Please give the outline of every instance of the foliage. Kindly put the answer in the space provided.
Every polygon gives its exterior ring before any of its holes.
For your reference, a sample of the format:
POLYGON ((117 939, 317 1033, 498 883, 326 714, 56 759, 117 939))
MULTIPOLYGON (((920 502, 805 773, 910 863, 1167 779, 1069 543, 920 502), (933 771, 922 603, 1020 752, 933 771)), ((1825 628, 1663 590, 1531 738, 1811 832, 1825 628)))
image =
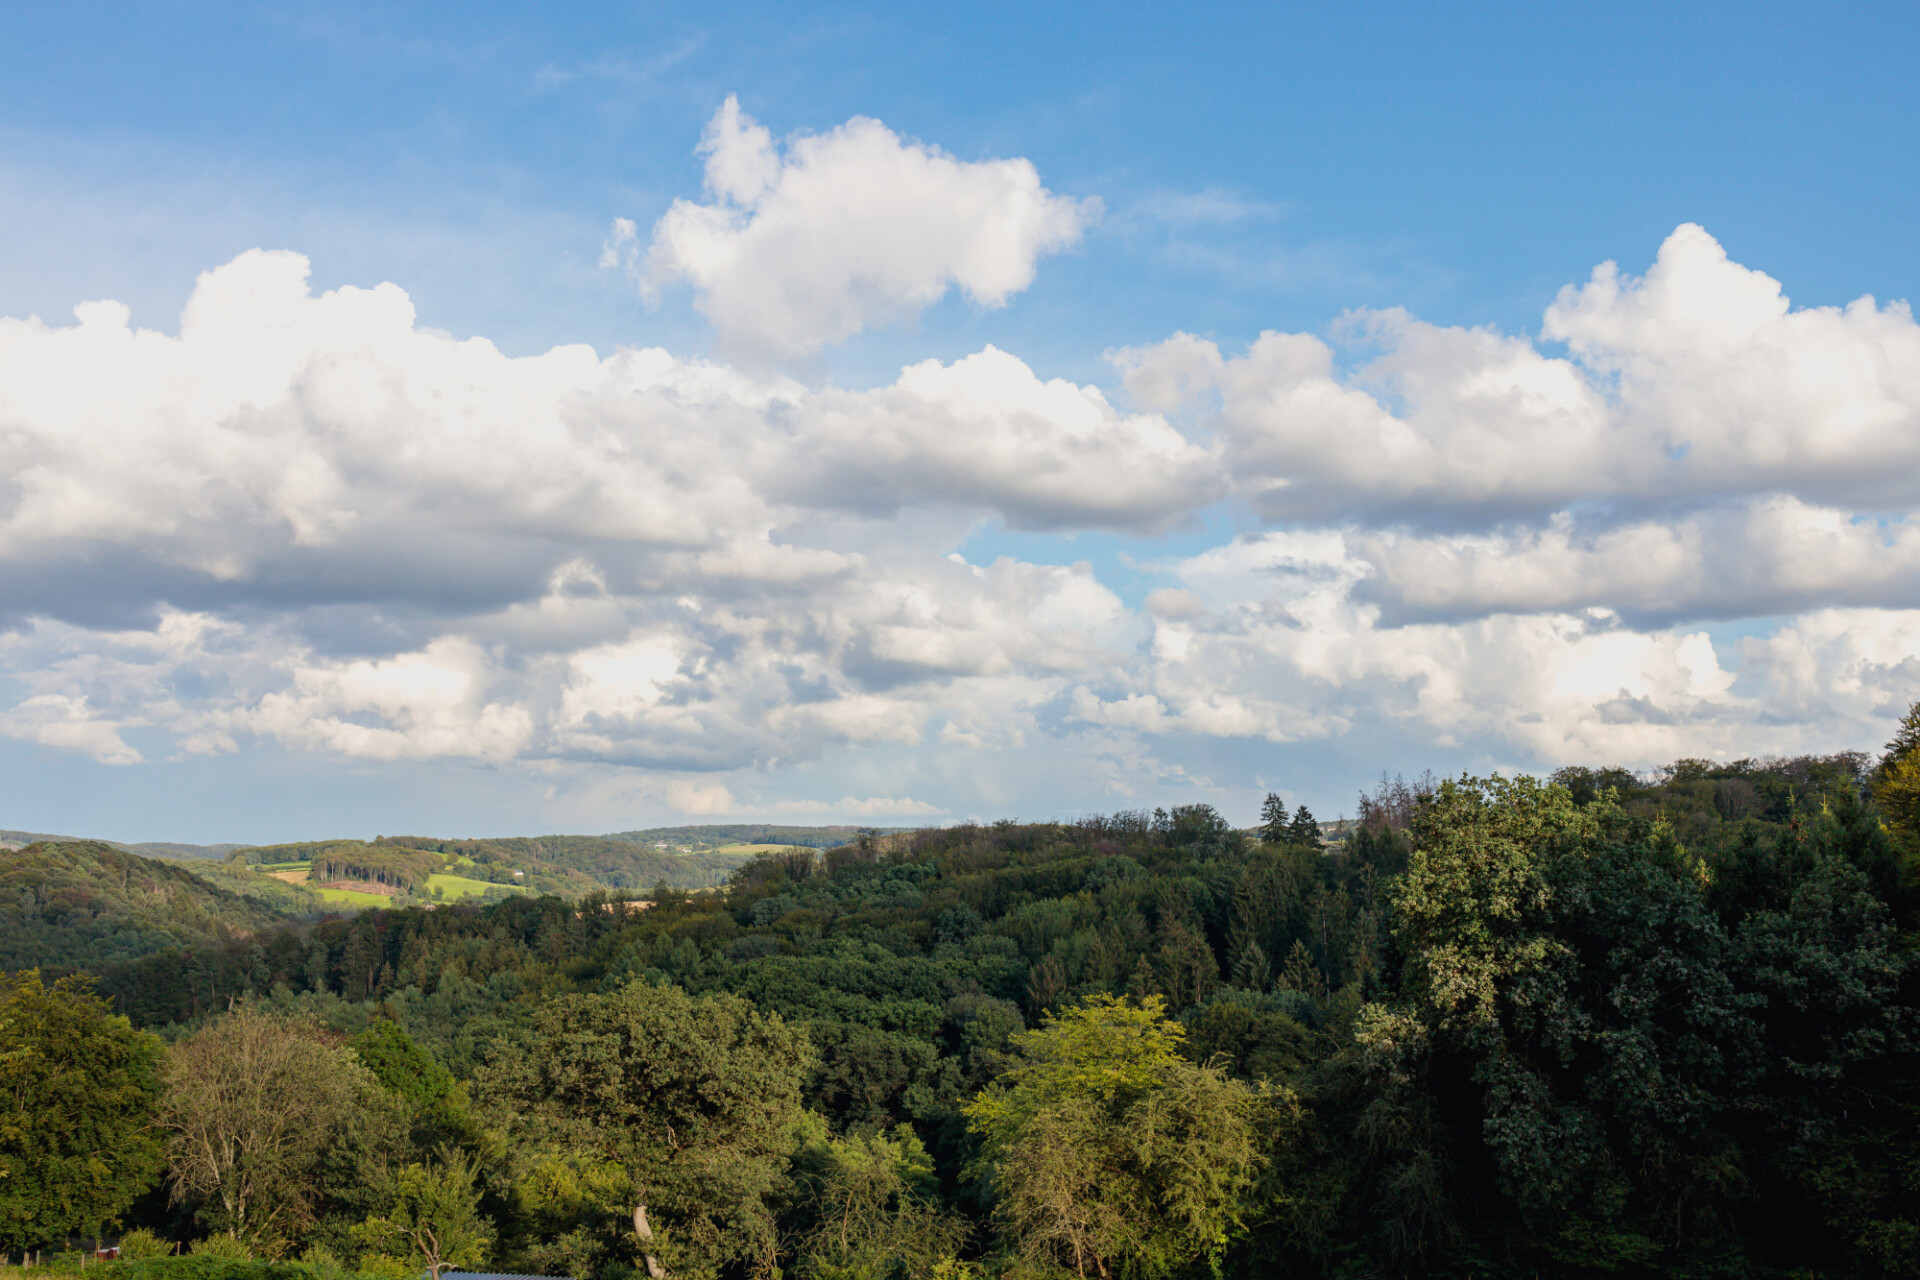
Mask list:
POLYGON ((242 1252, 226 1251, 212 1254, 197 1250, 184 1256, 158 1257, 109 1265, 108 1275, 113 1280, 352 1280, 364 1274, 346 1270, 329 1261, 320 1265, 307 1262, 274 1262, 249 1258, 242 1252))
POLYGON ((119 1260, 126 1262, 136 1262, 151 1258, 165 1257, 173 1254, 174 1248, 172 1243, 151 1231, 141 1228, 137 1228, 123 1234, 119 1244, 119 1260))
MULTIPOLYGON (((1915 1274, 1920 1238, 1920 974, 1915 965, 1917 837, 1890 783, 1911 741, 1875 765, 1864 755, 1679 762, 1654 773, 1570 767, 1550 780, 1383 778, 1349 820, 1324 826, 1274 797, 1258 833, 1242 833, 1204 805, 1037 824, 998 823, 854 837, 828 850, 780 849, 741 862, 717 892, 637 881, 610 897, 593 878, 649 874, 653 858, 712 881, 718 869, 613 836, 458 842, 399 836, 356 847, 425 859, 484 883, 532 885, 506 901, 231 924, 259 906, 181 883, 209 914, 146 950, 124 925, 155 908, 138 864, 61 854, 32 864, 46 879, 79 876, 100 910, 61 915, 22 952, 88 956, 116 1010, 175 1041, 174 1063, 260 1019, 305 1044, 295 1099, 310 1111, 295 1153, 258 1161, 279 1216, 254 1247, 304 1264, 154 1259, 337 1279, 345 1269, 409 1280, 426 1262, 397 1232, 418 1217, 419 1180, 469 1170, 459 1201, 489 1225, 488 1262, 505 1270, 622 1280, 652 1263, 675 1276, 1030 1276, 1106 1268, 1113 1275, 1878 1277, 1915 1274)), ((170 1239, 228 1229, 218 1192, 141 1198, 123 1216, 170 1239)), ((209 1109, 230 1131, 270 1107, 232 1071, 209 1109)))
POLYGON ((398 1171, 393 1181, 392 1205, 385 1214, 369 1218, 354 1228, 355 1239, 374 1255, 404 1262, 416 1271, 422 1268, 436 1280, 448 1268, 474 1269, 484 1263, 493 1238, 492 1224, 479 1211, 480 1192, 475 1181, 475 1169, 469 1158, 458 1149, 443 1149, 432 1164, 414 1163, 398 1171))
POLYGON ((533 1109, 538 1135, 598 1152, 627 1169, 636 1201, 636 1227, 651 1215, 656 1237, 645 1254, 658 1256, 672 1272, 708 1272, 730 1264, 769 1269, 777 1251, 774 1205, 787 1164, 785 1135, 800 1113, 800 1080, 814 1063, 804 1033, 730 995, 691 997, 678 988, 635 982, 607 995, 561 997, 541 1011, 528 1050, 498 1059, 487 1083, 501 1095, 533 1109))
POLYGON ((290 861, 289 854, 310 863, 308 878, 311 882, 358 881, 405 888, 418 887, 430 875, 441 870, 444 864, 441 858, 427 852, 386 845, 371 845, 356 841, 340 841, 317 846, 284 846, 246 851, 250 860, 264 862, 290 861))
POLYGON ((1253 1127, 1256 1093, 1213 1067, 1183 1058, 1184 1028, 1164 1016, 1164 1002, 1156 995, 1135 1006, 1110 996, 1093 995, 1079 1006, 1048 1017, 1042 1028, 1013 1037, 1019 1060, 966 1108, 970 1126, 982 1139, 981 1171, 992 1179, 998 1217, 1023 1255, 1072 1267, 1076 1274, 1168 1276, 1198 1257, 1219 1257, 1240 1224, 1239 1199, 1252 1183, 1257 1162, 1253 1127))
POLYGON ((883 835, 902 830, 898 828, 864 828, 840 825, 812 826, 748 823, 689 826, 635 830, 613 833, 604 838, 648 846, 663 844, 674 850, 682 846, 697 850, 737 845, 772 844, 802 846, 823 849, 855 845, 861 835, 883 835))
POLYGON ((112 964, 193 946, 239 939, 295 917, 205 880, 182 866, 136 856, 98 841, 33 845, 17 850, 0 850, 0 969, 82 967, 98 972, 112 964))
POLYGON ((843 1138, 833 1136, 817 1116, 808 1116, 802 1127, 804 1136, 794 1157, 795 1208, 790 1212, 790 1233, 802 1236, 806 1274, 819 1280, 884 1280, 888 1277, 928 1277, 945 1262, 950 1268, 971 1232, 966 1221, 939 1208, 934 1164, 923 1143, 909 1126, 855 1132, 843 1138))
POLYGON ((577 895, 599 889, 649 889, 661 883, 680 888, 700 888, 724 884, 729 874, 746 859, 745 855, 707 850, 679 855, 652 847, 652 843, 618 836, 553 836, 448 841, 429 837, 384 837, 378 845, 428 850, 462 860, 464 870, 495 883, 522 883, 510 873, 520 870, 526 883, 543 890, 577 895))
POLYGON ((159 1147, 146 1128, 157 1086, 160 1045, 153 1036, 134 1030, 124 1018, 112 1016, 84 979, 66 978, 46 987, 37 969, 0 977, 0 1247, 9 1252, 37 1248, 76 1235, 97 1235, 104 1224, 114 1222, 145 1189, 159 1166, 159 1147))
POLYGON ((360 1094, 371 1087, 365 1072, 347 1051, 310 1024, 283 1020, 244 1006, 177 1045, 169 1054, 158 1122, 168 1135, 169 1175, 174 1201, 193 1205, 203 1221, 260 1256, 279 1257, 312 1220, 322 1154, 350 1121, 360 1094))
POLYGON ((471 1115, 466 1087, 452 1076, 451 1072, 388 1017, 376 1017, 350 1044, 355 1058, 381 1087, 405 1102, 426 1146, 448 1141, 478 1142, 479 1135, 476 1119, 471 1115))

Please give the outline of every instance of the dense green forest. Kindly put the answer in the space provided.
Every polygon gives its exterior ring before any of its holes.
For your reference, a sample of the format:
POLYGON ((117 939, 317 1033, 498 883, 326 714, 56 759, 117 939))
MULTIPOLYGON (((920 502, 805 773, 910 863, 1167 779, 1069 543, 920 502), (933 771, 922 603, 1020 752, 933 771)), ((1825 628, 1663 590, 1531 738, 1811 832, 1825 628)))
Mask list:
POLYGON ((21 977, 0 1020, 0 1067, 22 1114, 74 1106, 101 1132, 143 1133, 61 1219, 44 1175, 15 1178, 47 1140, 0 1126, 0 1246, 20 1250, 116 1216, 147 1249, 174 1243, 398 1278, 444 1264, 571 1276, 1478 1276, 1920 1276, 1920 712, 1885 756, 1677 763, 1656 776, 1573 768, 1546 779, 1381 780, 1337 841, 1272 797, 1257 832, 1238 831, 1205 805, 1040 824, 962 825, 755 856, 718 891, 651 887, 645 910, 603 891, 205 931, 171 952, 89 957, 90 977, 50 988, 21 977), (61 1020, 97 1038, 118 1069, 112 1096, 40 1103, 31 1028, 61 1020))
POLYGON ((174 864, 146 859, 98 842, 38 844, 0 854, 0 969, 32 967, 105 969, 138 958, 244 939, 303 914, 297 900, 307 897, 289 885, 250 885, 251 894, 174 864))
POLYGON ((672 849, 703 850, 735 845, 776 844, 826 848, 852 843, 863 834, 888 834, 901 828, 863 828, 847 826, 803 826, 745 823, 642 829, 613 833, 605 838, 650 846, 660 845, 672 849))

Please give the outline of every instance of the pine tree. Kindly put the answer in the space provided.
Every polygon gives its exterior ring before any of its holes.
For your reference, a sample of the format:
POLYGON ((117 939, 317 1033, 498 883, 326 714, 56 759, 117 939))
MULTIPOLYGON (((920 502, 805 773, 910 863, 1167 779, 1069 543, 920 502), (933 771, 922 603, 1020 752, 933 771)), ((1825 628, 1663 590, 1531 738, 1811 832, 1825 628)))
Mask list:
POLYGON ((1909 708, 1893 738, 1888 744, 1881 766, 1883 771, 1897 761, 1912 754, 1920 744, 1920 702, 1916 702, 1909 708))
POLYGON ((1142 999, 1159 994, 1159 984, 1151 962, 1146 954, 1141 954, 1133 971, 1128 986, 1128 994, 1137 999, 1142 999))
POLYGON ((1234 985, 1245 990, 1265 991, 1273 979, 1271 965, 1262 948, 1254 941, 1248 940, 1240 950, 1234 962, 1232 977, 1234 985))
POLYGON ((1306 805, 1302 804, 1298 807, 1287 830, 1287 840, 1292 843, 1312 848, 1318 848, 1322 840, 1321 829, 1306 805))
POLYGON ((1270 792, 1266 797, 1261 810, 1261 838, 1268 843, 1284 843, 1288 838, 1289 826, 1286 805, 1279 795, 1270 792))
POLYGON ((1319 1002, 1325 1001, 1327 989, 1324 976, 1314 963, 1309 950, 1301 939, 1296 938, 1286 960, 1278 985, 1282 988, 1303 992, 1319 1002))

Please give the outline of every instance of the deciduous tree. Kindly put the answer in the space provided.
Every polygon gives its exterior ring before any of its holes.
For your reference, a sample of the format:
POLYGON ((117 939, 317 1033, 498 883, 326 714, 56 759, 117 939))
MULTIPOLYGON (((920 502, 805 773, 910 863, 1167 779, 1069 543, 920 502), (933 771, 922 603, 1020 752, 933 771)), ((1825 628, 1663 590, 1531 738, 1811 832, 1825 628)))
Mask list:
POLYGON ((37 969, 0 978, 0 1249, 25 1251, 77 1234, 98 1233, 150 1185, 160 1168, 160 1146, 151 1129, 161 1051, 159 1040, 111 1014, 84 979, 66 978, 46 987, 37 969))
POLYGON ((480 1212, 474 1165, 464 1151, 443 1148, 435 1162, 409 1164, 394 1176, 392 1206, 386 1214, 371 1218, 353 1228, 354 1237, 375 1253, 424 1269, 435 1280, 449 1267, 473 1269, 484 1263, 493 1238, 492 1225, 480 1212))
POLYGON ((264 1256, 277 1256, 310 1219, 315 1198, 317 1161, 352 1112, 357 1091, 374 1087, 352 1054, 312 1025, 271 1016, 242 1006, 178 1045, 168 1055, 160 1121, 167 1134, 173 1200, 194 1205, 207 1224, 264 1256))
POLYGON ((489 1082, 497 1095, 531 1108, 537 1129, 549 1137, 602 1154, 626 1167, 635 1189, 634 1222, 641 1261, 650 1275, 709 1272, 731 1265, 770 1275, 779 1251, 773 1202, 786 1170, 790 1128, 801 1112, 800 1087, 815 1061, 804 1032, 730 994, 693 998, 678 987, 635 982, 615 993, 561 998, 544 1006, 529 1050, 493 1064, 489 1082))
POLYGON ((1209 1065, 1196 1065, 1182 1056, 1183 1028, 1167 1018, 1158 996, 1134 1004, 1098 994, 1012 1040, 1020 1060, 965 1109, 971 1126, 983 1144, 979 1172, 991 1179, 998 1220, 1016 1247, 1033 1261, 1066 1266, 1079 1276, 1167 1276, 1201 1258, 1220 1256, 1241 1221, 1241 1197, 1251 1185, 1260 1159, 1255 1146, 1256 1091, 1209 1065))

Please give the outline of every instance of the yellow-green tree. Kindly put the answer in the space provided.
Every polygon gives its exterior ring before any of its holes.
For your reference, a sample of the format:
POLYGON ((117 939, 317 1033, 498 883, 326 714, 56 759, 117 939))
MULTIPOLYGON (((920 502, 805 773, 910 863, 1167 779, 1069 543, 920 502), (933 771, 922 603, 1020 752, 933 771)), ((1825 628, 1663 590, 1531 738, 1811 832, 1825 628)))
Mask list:
POLYGON ((400 1170, 394 1179, 392 1207, 386 1214, 370 1218, 352 1228, 356 1240, 372 1254, 406 1263, 415 1271, 424 1270, 437 1280, 445 1268, 474 1268, 484 1264, 493 1236, 492 1225, 479 1211, 480 1194, 471 1160, 458 1148, 443 1150, 434 1164, 412 1164, 400 1170))
POLYGON ((813 1280, 919 1280, 939 1274, 943 1263, 950 1269, 969 1232, 965 1221, 937 1208, 937 1182, 931 1157, 910 1126, 900 1125, 889 1131, 860 1131, 837 1137, 828 1132, 825 1118, 811 1113, 804 1117, 792 1175, 802 1216, 799 1272, 813 1280))
POLYGON ((1889 742, 1874 784, 1874 794, 1891 828, 1909 840, 1920 838, 1920 702, 1916 702, 1905 715, 1893 739, 1889 742))
POLYGON ((1167 1017, 1159 996, 1136 1004, 1097 994, 1076 1007, 1051 1015, 1040 1029, 1012 1037, 1018 1061, 965 1108, 970 1126, 983 1142, 979 1173, 990 1179, 997 1219, 1011 1244, 1031 1262, 1068 1267, 1078 1276, 1167 1276, 1203 1257, 1219 1257, 1241 1224, 1241 1203, 1261 1163, 1254 1130, 1260 1094, 1214 1067, 1183 1058, 1184 1028, 1167 1017))

